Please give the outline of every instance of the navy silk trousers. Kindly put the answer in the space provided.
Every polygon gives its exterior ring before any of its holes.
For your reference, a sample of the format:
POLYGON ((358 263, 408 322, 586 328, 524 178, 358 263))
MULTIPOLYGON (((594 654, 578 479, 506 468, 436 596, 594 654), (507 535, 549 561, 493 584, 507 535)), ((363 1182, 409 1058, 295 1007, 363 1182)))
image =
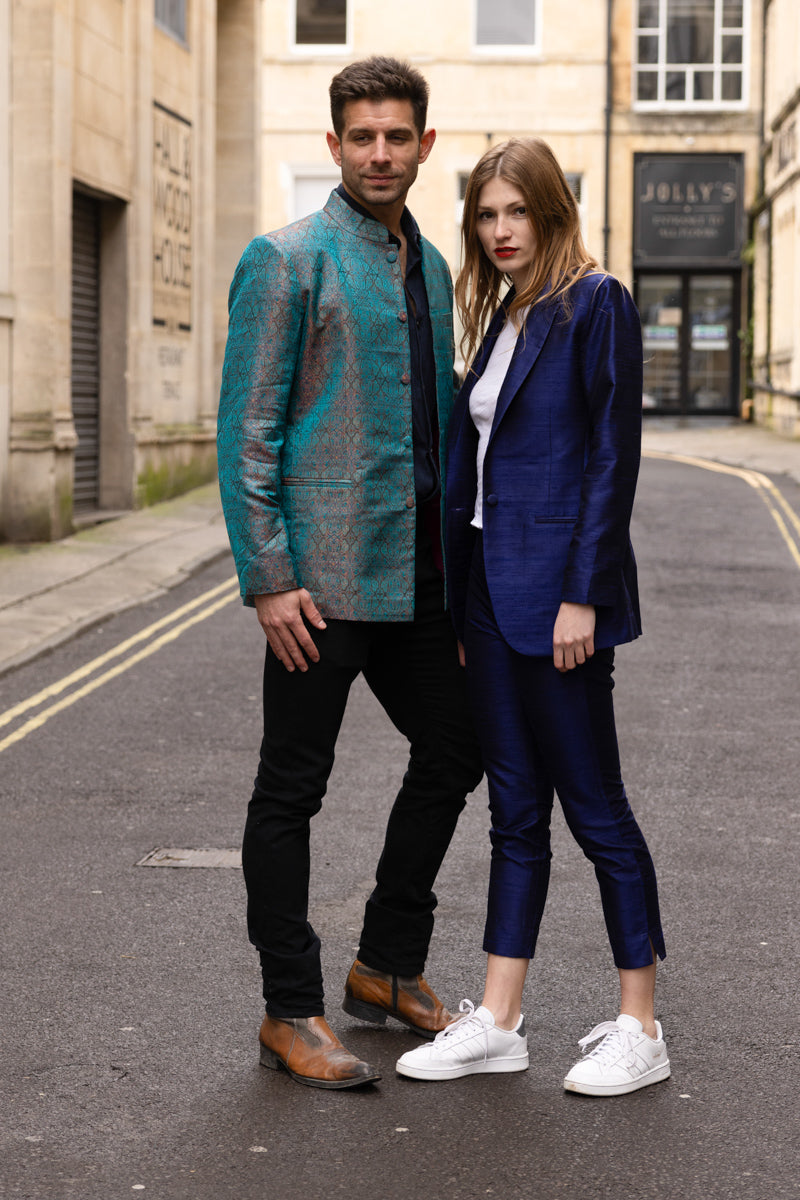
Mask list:
POLYGON ((612 698, 614 648, 599 650, 582 665, 562 674, 555 669, 551 657, 524 656, 511 649, 497 629, 485 576, 481 535, 477 537, 472 563, 466 616, 465 645, 470 696, 489 786, 492 854, 484 951, 503 956, 532 959, 546 899, 550 869, 550 823, 554 792, 558 795, 570 831, 596 870, 608 934, 617 968, 643 968, 665 954, 654 867, 647 845, 631 810, 621 777, 612 698))

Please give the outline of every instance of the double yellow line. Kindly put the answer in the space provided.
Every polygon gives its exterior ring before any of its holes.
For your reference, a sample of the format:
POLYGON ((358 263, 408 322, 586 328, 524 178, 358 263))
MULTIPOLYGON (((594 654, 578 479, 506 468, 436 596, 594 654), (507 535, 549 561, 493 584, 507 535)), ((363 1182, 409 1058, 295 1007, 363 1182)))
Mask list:
POLYGON ((78 669, 0 714, 0 729, 19 721, 29 712, 40 710, 0 740, 0 752, 22 740, 56 715, 172 642, 189 629, 212 616, 240 596, 237 581, 234 576, 153 623, 78 669), (106 670, 101 670, 115 660, 123 660, 106 670))
POLYGON ((679 462, 717 473, 732 475, 740 478, 757 491, 767 507, 797 567, 800 568, 800 517, 791 507, 778 489, 766 475, 751 469, 732 466, 689 456, 653 450, 643 450, 643 457, 679 462))
MULTIPOLYGON (((22 721, 0 741, 0 753, 44 725, 53 717, 175 640, 189 629, 212 616, 240 596, 235 575, 172 612, 78 669, 0 714, 0 729, 22 721), (121 660, 104 670, 113 660, 121 660), (23 721, 27 713, 35 714, 23 721)), ((644 450, 644 457, 679 462, 714 472, 736 476, 755 489, 766 505, 796 565, 800 569, 800 519, 773 483, 760 472, 713 462, 705 459, 653 450, 644 450)))

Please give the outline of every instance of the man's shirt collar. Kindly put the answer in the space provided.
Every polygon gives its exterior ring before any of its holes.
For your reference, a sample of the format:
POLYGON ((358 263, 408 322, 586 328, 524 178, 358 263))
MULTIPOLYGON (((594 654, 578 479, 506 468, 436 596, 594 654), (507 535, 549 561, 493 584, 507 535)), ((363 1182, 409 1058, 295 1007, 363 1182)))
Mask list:
MULTIPOLYGON (((341 182, 334 191, 356 212, 363 217, 382 225, 378 219, 354 198, 350 194, 341 182)), ((418 245, 420 237, 419 229, 413 217, 407 207, 404 208, 401 218, 401 227, 407 239, 418 245)), ((386 226, 389 242, 399 245, 399 240, 386 226)))

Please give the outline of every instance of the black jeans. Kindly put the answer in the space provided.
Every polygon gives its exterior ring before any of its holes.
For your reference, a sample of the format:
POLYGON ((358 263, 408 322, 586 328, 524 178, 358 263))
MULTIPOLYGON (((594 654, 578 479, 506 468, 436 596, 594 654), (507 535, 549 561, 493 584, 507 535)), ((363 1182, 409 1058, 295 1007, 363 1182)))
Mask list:
POLYGON ((266 1008, 275 1017, 314 1016, 324 1012, 319 940, 308 920, 309 848, 310 818, 319 811, 333 764, 335 748, 350 688, 359 671, 397 729, 410 741, 409 763, 389 818, 374 889, 366 904, 358 958, 376 969, 406 976, 423 972, 437 900, 432 888, 468 793, 480 783, 482 768, 451 623, 443 608, 443 581, 433 562, 429 538, 421 532, 417 544, 415 619, 407 622, 328 621, 326 631, 312 631, 322 658, 306 672, 288 672, 268 649, 264 674, 264 732, 259 767, 244 833, 243 862, 248 898, 248 936, 260 952, 266 1008))

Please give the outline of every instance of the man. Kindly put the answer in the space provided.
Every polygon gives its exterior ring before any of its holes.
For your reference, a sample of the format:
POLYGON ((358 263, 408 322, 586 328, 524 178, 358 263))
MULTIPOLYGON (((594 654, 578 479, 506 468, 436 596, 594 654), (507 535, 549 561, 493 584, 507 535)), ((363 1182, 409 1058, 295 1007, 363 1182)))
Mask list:
POLYGON ((343 178, 322 211, 249 244, 233 280, 219 419, 220 487, 245 604, 254 605, 268 642, 264 678, 264 739, 242 847, 250 939, 260 952, 266 1013, 260 1032, 261 1061, 310 1086, 342 1088, 375 1081, 379 1073, 345 1049, 325 1022, 319 940, 308 921, 309 821, 322 805, 350 685, 360 672, 410 747, 409 765, 390 815, 374 889, 367 903, 358 956, 346 981, 344 1010, 376 1024, 391 1016, 430 1039, 452 1019, 422 977, 437 902, 432 887, 466 797, 483 773, 469 719, 453 629, 444 608, 440 521, 444 440, 453 398, 452 290, 447 266, 405 208, 406 195, 436 138, 426 127, 428 84, 418 72, 394 59, 374 58, 348 66, 330 84, 333 131, 326 139, 343 178))

